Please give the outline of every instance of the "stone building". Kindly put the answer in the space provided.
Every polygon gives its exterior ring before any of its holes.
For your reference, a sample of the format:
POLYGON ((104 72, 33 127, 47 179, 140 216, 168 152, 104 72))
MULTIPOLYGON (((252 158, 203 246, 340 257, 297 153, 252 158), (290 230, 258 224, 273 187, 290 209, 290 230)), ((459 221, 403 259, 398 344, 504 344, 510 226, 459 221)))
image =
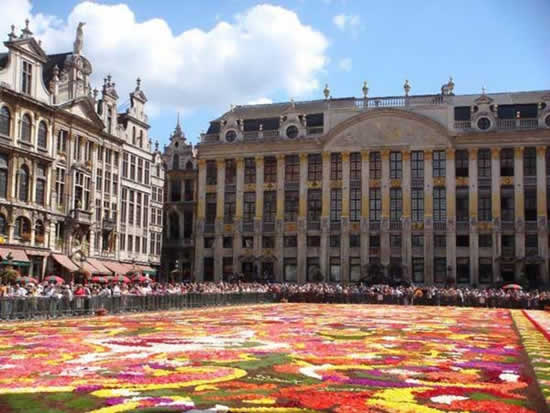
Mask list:
POLYGON ((149 127, 144 110, 146 99, 138 81, 135 91, 130 94, 130 107, 123 113, 117 113, 118 94, 110 76, 105 78, 101 92, 90 87, 92 64, 82 53, 84 23, 79 24, 73 52, 47 55, 29 28, 28 21, 19 36, 13 26, 5 45, 8 51, 0 56, 0 252, 3 264, 16 264, 23 274, 29 274, 39 278, 46 274, 59 274, 68 279, 80 267, 94 274, 122 274, 132 269, 151 272, 160 260, 160 246, 150 249, 149 240, 153 237, 160 242, 161 227, 148 225, 148 202, 151 196, 152 180, 156 180, 156 186, 163 186, 160 153, 152 149, 147 133, 149 127), (124 194, 139 190, 140 208, 135 210, 135 225, 129 217, 131 206, 126 206, 124 194), (129 248, 124 237, 130 234, 140 239, 139 247, 129 248), (127 158, 131 164, 129 174, 127 158), (161 176, 154 177, 159 169, 161 176))
POLYGON ((179 118, 177 125, 170 138, 170 143, 165 148, 163 156, 166 170, 164 215, 166 231, 164 235, 162 259, 162 273, 166 278, 176 280, 184 280, 191 279, 194 269, 195 244, 194 233, 197 192, 197 167, 192 145, 188 143, 179 123, 179 118))
POLYGON ((533 285, 548 282, 549 266, 548 235, 550 156, 550 91, 455 95, 452 78, 436 95, 411 95, 409 81, 405 82, 403 96, 370 97, 365 82, 362 98, 332 98, 326 86, 323 100, 237 106, 211 122, 198 147, 198 194, 195 260, 195 278, 214 281, 235 272, 282 281, 304 282, 322 280, 345 283, 360 280, 369 264, 380 264, 389 277, 412 279, 415 283, 440 284, 452 278, 460 285, 486 285, 498 281, 518 281, 525 275, 533 285))

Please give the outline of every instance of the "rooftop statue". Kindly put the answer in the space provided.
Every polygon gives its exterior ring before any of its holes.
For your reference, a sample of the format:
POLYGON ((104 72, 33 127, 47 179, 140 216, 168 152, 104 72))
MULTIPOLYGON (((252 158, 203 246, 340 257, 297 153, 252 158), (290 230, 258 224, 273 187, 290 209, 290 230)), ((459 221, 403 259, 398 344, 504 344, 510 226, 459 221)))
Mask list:
POLYGON ((76 38, 73 44, 73 53, 76 55, 80 55, 83 45, 83 26, 87 23, 81 22, 80 22, 77 28, 76 34, 76 38))

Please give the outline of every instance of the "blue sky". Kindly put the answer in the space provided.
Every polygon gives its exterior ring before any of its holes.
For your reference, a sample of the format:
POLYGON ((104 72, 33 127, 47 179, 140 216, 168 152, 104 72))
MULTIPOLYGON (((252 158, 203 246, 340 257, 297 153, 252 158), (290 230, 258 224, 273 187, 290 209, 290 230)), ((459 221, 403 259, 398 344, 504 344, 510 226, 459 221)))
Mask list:
MULTIPOLYGON (((248 27, 245 31, 259 40, 245 44, 257 50, 241 50, 239 43, 223 45, 216 53, 229 49, 234 56, 231 64, 221 63, 219 67, 210 68, 208 50, 198 54, 195 71, 182 70, 194 58, 192 52, 185 52, 186 60, 168 76, 181 76, 182 84, 188 81, 189 86, 157 93, 149 89, 147 73, 144 79, 144 90, 156 107, 151 118, 151 136, 165 143, 174 127, 177 112, 182 111, 182 122, 185 133, 195 143, 200 131, 208 129, 208 122, 228 109, 229 103, 244 104, 261 98, 276 101, 287 100, 291 97, 297 100, 321 98, 324 84, 328 83, 333 97, 360 96, 363 81, 368 80, 371 96, 401 95, 405 78, 412 84, 412 94, 436 93, 451 74, 456 84, 455 94, 478 93, 484 85, 489 92, 550 89, 550 0, 424 1, 384 1, 304 0, 299 1, 275 1, 264 3, 279 6, 295 14, 300 23, 295 36, 302 38, 302 27, 307 26, 319 36, 309 40, 297 41, 298 50, 276 52, 287 62, 270 62, 268 48, 294 49, 294 44, 278 37, 265 37, 248 27), (323 58, 323 62, 310 63, 306 74, 284 74, 292 60, 299 60, 302 52, 315 49, 308 58, 323 58), (238 90, 254 84, 263 85, 280 79, 280 85, 273 84, 240 94, 238 90), (207 83, 198 88, 203 70, 207 83)), ((207 34, 223 21, 235 26, 239 15, 243 16, 260 3, 246 0, 158 1, 127 1, 96 1, 107 6, 125 3, 139 24, 155 19, 164 19, 174 37, 196 28, 207 34)), ((57 17, 59 21, 51 23, 52 27, 72 26, 68 19, 80 2, 67 0, 34 0, 30 13, 57 17)), ((108 65, 119 66, 129 59, 124 50, 118 51, 114 50, 108 65)), ((139 71, 140 64, 135 64, 125 71, 139 71)), ((149 86, 159 83, 151 73, 149 86)), ((224 42, 223 36, 217 36, 212 41, 224 42)), ((102 29, 117 32, 115 26, 102 29)))

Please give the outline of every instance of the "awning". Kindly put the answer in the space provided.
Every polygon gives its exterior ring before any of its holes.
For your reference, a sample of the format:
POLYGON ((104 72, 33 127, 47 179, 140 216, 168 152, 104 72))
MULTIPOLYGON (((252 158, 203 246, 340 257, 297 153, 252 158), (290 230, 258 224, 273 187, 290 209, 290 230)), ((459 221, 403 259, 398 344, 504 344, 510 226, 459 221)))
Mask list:
POLYGON ((122 263, 114 261, 102 261, 102 264, 115 274, 118 274, 125 275, 127 271, 125 266, 122 263))
POLYGON ((50 253, 49 251, 41 250, 30 249, 26 249, 25 251, 27 255, 34 256, 39 256, 46 257, 50 255, 50 253))
POLYGON ((67 256, 60 254, 52 254, 53 259, 63 267, 69 271, 69 272, 73 272, 78 271, 79 267, 72 262, 67 256))
POLYGON ((138 270, 146 274, 150 274, 152 275, 156 274, 156 270, 149 266, 145 265, 138 265, 136 266, 138 270))
POLYGON ((9 265, 8 257, 11 252, 11 265, 18 266, 26 266, 30 265, 30 261, 27 255, 24 250, 20 249, 0 248, 0 256, 3 260, 0 264, 9 265))
POLYGON ((104 265, 103 262, 97 259, 93 258, 89 258, 88 261, 94 267, 102 274, 110 275, 112 274, 111 270, 104 265))
POLYGON ((91 274, 102 274, 101 271, 96 268, 90 263, 86 261, 84 261, 79 268, 84 271, 88 272, 91 274))

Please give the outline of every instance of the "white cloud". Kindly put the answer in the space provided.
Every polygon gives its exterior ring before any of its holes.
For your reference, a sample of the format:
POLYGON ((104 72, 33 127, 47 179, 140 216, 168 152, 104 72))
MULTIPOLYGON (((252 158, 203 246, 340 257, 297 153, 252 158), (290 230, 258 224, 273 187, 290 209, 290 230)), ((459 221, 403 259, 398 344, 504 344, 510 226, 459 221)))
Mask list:
POLYGON ((361 24, 360 15, 349 15, 341 14, 333 16, 333 23, 339 30, 344 31, 348 31, 355 35, 357 34, 360 28, 361 24))
POLYGON ((121 97, 134 88, 137 76, 142 77, 142 87, 157 112, 163 108, 192 110, 205 105, 222 107, 260 99, 277 91, 293 96, 303 96, 319 87, 318 77, 327 65, 326 49, 329 43, 322 33, 302 23, 296 13, 285 8, 264 4, 250 8, 237 15, 230 21, 219 21, 209 30, 191 28, 176 34, 164 19, 157 18, 137 22, 134 12, 125 4, 107 5, 84 1, 73 8, 66 20, 32 13, 32 7, 29 0, 4 0, 3 14, 0 18, 0 30, 8 30, 12 21, 21 27, 26 16, 31 16, 31 29, 42 42, 46 53, 52 54, 71 50, 78 22, 85 22, 83 54, 91 61, 93 69, 93 85, 99 87, 106 73, 111 73, 121 97))
POLYGON ((250 105, 265 104, 269 104, 273 103, 272 99, 264 97, 260 97, 260 98, 253 100, 250 101, 246 104, 250 105))
POLYGON ((339 60, 338 65, 339 69, 345 72, 350 72, 352 68, 352 59, 348 57, 349 58, 343 58, 339 60))

